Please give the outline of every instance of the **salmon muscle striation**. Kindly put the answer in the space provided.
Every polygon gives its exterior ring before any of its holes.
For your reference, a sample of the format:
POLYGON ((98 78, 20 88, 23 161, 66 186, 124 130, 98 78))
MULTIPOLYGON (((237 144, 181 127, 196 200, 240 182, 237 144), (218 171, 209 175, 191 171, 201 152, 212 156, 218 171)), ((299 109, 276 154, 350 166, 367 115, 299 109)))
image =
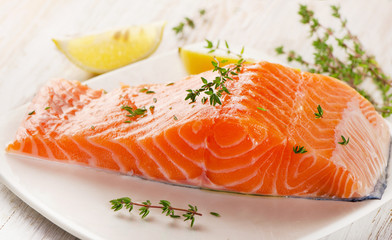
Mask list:
POLYGON ((188 77, 171 85, 156 84, 131 87, 125 86, 105 94, 100 90, 94 90, 76 81, 54 80, 48 83, 35 97, 29 108, 34 114, 27 115, 17 132, 15 141, 6 148, 8 152, 63 162, 76 163, 93 167, 106 169, 159 181, 211 189, 252 194, 347 200, 361 200, 371 198, 381 198, 384 187, 390 148, 390 135, 388 125, 369 102, 346 84, 334 78, 300 71, 277 64, 262 62, 243 66, 241 72, 225 83, 231 94, 222 94, 222 105, 212 106, 207 103, 185 101, 186 89, 198 89, 202 85, 201 77, 211 80, 215 78, 217 73, 211 71, 188 77), (131 115, 123 106, 133 110, 144 109, 141 114, 131 115), (323 110, 323 116, 319 118, 314 117, 319 104, 323 110), (304 147, 306 153, 295 153, 295 147, 304 147), (350 140, 347 145, 339 144, 343 137, 350 140))

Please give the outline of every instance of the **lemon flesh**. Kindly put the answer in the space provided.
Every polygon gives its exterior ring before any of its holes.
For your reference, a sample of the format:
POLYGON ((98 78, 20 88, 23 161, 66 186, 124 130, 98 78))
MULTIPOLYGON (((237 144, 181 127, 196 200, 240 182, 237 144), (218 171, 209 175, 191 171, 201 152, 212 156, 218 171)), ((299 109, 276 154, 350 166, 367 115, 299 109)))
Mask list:
MULTIPOLYGON (((211 62, 217 60, 220 62, 220 66, 222 66, 233 63, 237 63, 239 59, 237 55, 231 54, 227 54, 227 52, 220 50, 218 50, 212 53, 208 53, 209 49, 204 48, 200 45, 192 45, 181 48, 179 48, 179 54, 181 59, 188 74, 198 74, 213 69, 214 67, 211 62), (222 63, 225 59, 226 62, 222 63)), ((250 59, 246 59, 245 63, 250 63, 254 61, 250 59)))
POLYGON ((62 52, 74 63, 83 69, 98 74, 107 72, 135 62, 150 56, 158 47, 162 39, 165 23, 159 22, 145 25, 133 26, 126 28, 104 32, 102 33, 66 39, 52 39, 58 49, 62 52))

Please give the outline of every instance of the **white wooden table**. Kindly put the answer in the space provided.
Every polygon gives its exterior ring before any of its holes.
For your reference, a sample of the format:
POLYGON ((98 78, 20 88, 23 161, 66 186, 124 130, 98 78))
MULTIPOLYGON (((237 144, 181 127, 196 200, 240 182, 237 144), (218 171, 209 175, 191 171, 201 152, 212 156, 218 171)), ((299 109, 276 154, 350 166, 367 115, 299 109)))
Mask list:
MULTIPOLYGON (((50 38, 72 34, 103 30, 115 27, 146 23, 158 20, 164 20, 168 22, 162 43, 155 54, 159 54, 185 44, 211 39, 224 39, 231 43, 244 44, 249 47, 260 49, 273 56, 275 47, 282 44, 303 53, 306 57, 310 55, 307 28, 300 24, 297 13, 299 1, 266 1, 176 0, 91 1, 69 0, 50 1, 40 0, 0 0, 0 111, 4 114, 11 109, 29 101, 40 86, 49 79, 57 77, 81 80, 85 80, 93 76, 70 63, 55 47, 50 38), (191 17, 198 15, 198 9, 207 9, 207 22, 196 22, 196 30, 187 32, 187 38, 180 41, 170 29, 186 16, 191 17), (14 99, 4 99, 2 92, 13 92, 14 99)), ((357 34, 368 51, 374 54, 384 69, 392 76, 392 0, 371 1, 367 0, 346 0, 340 2, 343 16, 348 18, 350 30, 357 34)), ((0 239, 76 239, 52 223, 24 203, 4 186, 0 184, 0 239)), ((392 201, 379 209, 323 239, 392 239, 392 201)), ((328 6, 336 1, 300 1, 312 7, 324 22, 333 22, 328 6)))

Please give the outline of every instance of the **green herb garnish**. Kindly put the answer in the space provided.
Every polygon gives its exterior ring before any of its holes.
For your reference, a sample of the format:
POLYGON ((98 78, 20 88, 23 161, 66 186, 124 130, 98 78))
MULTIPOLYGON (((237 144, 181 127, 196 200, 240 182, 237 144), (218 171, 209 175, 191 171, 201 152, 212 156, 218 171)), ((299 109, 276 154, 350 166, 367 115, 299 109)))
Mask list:
POLYGON ((220 214, 215 212, 210 212, 211 215, 218 217, 220 217, 220 214))
POLYGON ((150 209, 154 208, 161 209, 163 214, 172 218, 181 218, 181 216, 175 214, 175 211, 181 211, 186 213, 182 215, 185 218, 184 221, 190 220, 191 222, 190 226, 193 227, 195 220, 195 215, 202 216, 202 214, 198 212, 197 206, 189 205, 189 209, 184 209, 172 207, 170 202, 166 200, 160 200, 159 205, 152 205, 149 199, 141 203, 132 202, 131 198, 125 197, 121 198, 110 200, 111 205, 112 205, 111 209, 115 211, 119 211, 123 208, 130 212, 134 209, 134 205, 139 207, 139 215, 143 218, 147 217, 150 213, 150 209))
POLYGON ((185 217, 184 221, 188 221, 189 220, 191 221, 191 225, 189 226, 193 227, 195 219, 194 216, 197 211, 198 211, 197 206, 195 206, 188 204, 189 208, 186 213, 181 216, 185 217))
MULTIPOLYGON (((201 78, 203 85, 198 89, 193 90, 191 89, 186 90, 188 93, 185 99, 186 100, 190 99, 191 103, 196 102, 196 98, 203 92, 208 97, 203 97, 201 101, 204 105, 208 98, 210 105, 214 106, 217 104, 222 105, 221 99, 220 99, 223 93, 231 94, 224 83, 228 80, 233 80, 232 77, 234 75, 238 75, 244 62, 245 61, 243 57, 244 48, 243 47, 240 54, 236 54, 239 58, 238 62, 234 64, 234 66, 230 68, 221 67, 220 65, 223 61, 221 62, 214 57, 214 61, 211 62, 214 68, 212 72, 218 72, 218 76, 210 82, 206 78, 202 77, 201 78)), ((213 52, 219 48, 219 42, 215 45, 210 41, 206 39, 207 44, 206 48, 211 50, 208 52, 213 52)), ((226 50, 228 54, 232 53, 227 42, 225 40, 226 50)))
POLYGON ((184 28, 185 24, 184 22, 180 22, 178 25, 172 28, 175 33, 178 34, 182 33, 184 28))
POLYGON ((174 116, 173 114, 173 119, 177 121, 178 119, 175 114, 174 116))
MULTIPOLYGON (((187 27, 191 28, 189 29, 194 29, 196 25, 194 20, 188 17, 184 17, 184 20, 180 22, 174 27, 171 29, 176 33, 174 34, 181 36, 179 37, 184 37, 184 29, 187 27)), ((205 15, 206 11, 205 9, 201 9, 200 11, 199 9, 199 16, 197 17, 202 17, 205 15)))
POLYGON ((166 84, 166 86, 169 86, 174 85, 174 82, 173 82, 166 84))
POLYGON ((297 146, 293 147, 293 150, 295 154, 303 154, 307 152, 307 151, 304 146, 297 146))
POLYGON ((318 105, 317 110, 319 112, 315 113, 314 114, 316 119, 323 118, 323 110, 320 105, 318 105))
POLYGON ((186 25, 187 25, 193 29, 195 28, 195 24, 193 20, 187 17, 183 18, 185 19, 186 25))
POLYGON ((169 216, 173 218, 180 218, 180 216, 179 215, 175 215, 174 210, 174 208, 172 207, 170 202, 166 200, 160 200, 159 205, 160 203, 163 207, 162 208, 162 214, 166 214, 164 215, 169 216))
POLYGON ((150 212, 151 202, 148 200, 144 201, 146 202, 142 202, 142 206, 143 205, 139 210, 139 216, 140 214, 142 218, 145 218, 150 212))
POLYGON ((154 91, 148 90, 150 91, 146 91, 146 94, 154 94, 156 92, 154 91))
MULTIPOLYGON (((125 115, 128 117, 144 116, 147 110, 148 109, 142 108, 138 108, 134 110, 129 106, 125 105, 121 107, 121 109, 126 110, 129 114, 125 115)), ((127 120, 126 122, 128 122, 127 120)))
POLYGON ((267 111, 267 110, 261 107, 258 107, 256 108, 262 111, 267 111))
POLYGON ((149 90, 147 88, 143 88, 138 91, 140 92, 147 92, 149 90))
POLYGON ((338 142, 338 144, 343 145, 347 145, 349 142, 350 138, 347 138, 347 139, 342 135, 341 134, 342 141, 340 142, 338 142))
POLYGON ((275 48, 277 55, 286 54, 288 62, 296 62, 306 68, 308 72, 323 74, 327 74, 346 82, 359 93, 370 101, 374 105, 376 110, 384 117, 389 117, 392 113, 392 96, 391 92, 392 80, 380 67, 376 61, 374 56, 368 54, 363 47, 358 38, 347 27, 347 19, 343 18, 340 13, 340 6, 331 5, 332 16, 337 19, 340 25, 340 29, 334 29, 322 25, 318 19, 314 16, 314 12, 308 9, 307 5, 300 5, 298 14, 301 16, 301 23, 309 26, 310 36, 312 39, 312 46, 314 50, 313 56, 314 56, 313 62, 305 60, 303 57, 294 51, 290 51, 286 52, 283 46, 275 48), (382 98, 382 103, 377 103, 361 85, 366 79, 370 79, 374 82, 381 94, 382 98), (344 54, 337 54, 335 50, 340 48, 344 54))
POLYGON ((46 110, 50 109, 50 106, 49 106, 44 109, 46 110))
POLYGON ((31 115, 35 114, 35 110, 34 110, 30 112, 29 111, 28 115, 31 115))

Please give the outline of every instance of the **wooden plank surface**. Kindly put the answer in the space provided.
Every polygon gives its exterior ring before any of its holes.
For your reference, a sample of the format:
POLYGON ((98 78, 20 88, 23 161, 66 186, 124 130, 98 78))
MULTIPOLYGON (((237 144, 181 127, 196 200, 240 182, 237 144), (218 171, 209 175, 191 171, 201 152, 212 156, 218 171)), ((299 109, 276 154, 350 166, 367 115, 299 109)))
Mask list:
MULTIPOLYGON (((329 5, 337 1, 260 1, 186 0, 98 1, 62 0, 56 1, 34 0, 19 0, 11 1, 1 0, 0 5, 0 86, 0 111, 4 113, 29 101, 40 86, 50 79, 60 77, 70 79, 85 80, 93 76, 70 63, 55 47, 50 38, 94 31, 100 31, 111 28, 151 22, 159 20, 166 20, 168 24, 161 45, 155 54, 159 54, 186 44, 211 39, 224 39, 231 43, 235 43, 262 50, 266 53, 274 56, 274 48, 282 44, 299 52, 306 57, 311 57, 307 29, 299 23, 297 12, 299 3, 307 3, 325 23, 335 25, 334 21, 330 16, 329 5), (187 32, 187 39, 178 39, 171 29, 186 16, 192 17, 197 15, 198 10, 204 8, 207 12, 206 21, 196 21, 196 30, 187 32), (5 92, 13 92, 13 99, 3 97, 5 92)), ((365 0, 345 0, 340 2, 342 14, 348 19, 350 29, 358 35, 366 49, 376 57, 383 68, 392 76, 392 1, 388 0, 371 1, 365 0)), ((0 239, 71 239, 75 238, 47 220, 24 203, 5 187, 0 185, 0 239)), ((322 239, 392 239, 392 227, 391 218, 392 201, 378 210, 322 239)))

